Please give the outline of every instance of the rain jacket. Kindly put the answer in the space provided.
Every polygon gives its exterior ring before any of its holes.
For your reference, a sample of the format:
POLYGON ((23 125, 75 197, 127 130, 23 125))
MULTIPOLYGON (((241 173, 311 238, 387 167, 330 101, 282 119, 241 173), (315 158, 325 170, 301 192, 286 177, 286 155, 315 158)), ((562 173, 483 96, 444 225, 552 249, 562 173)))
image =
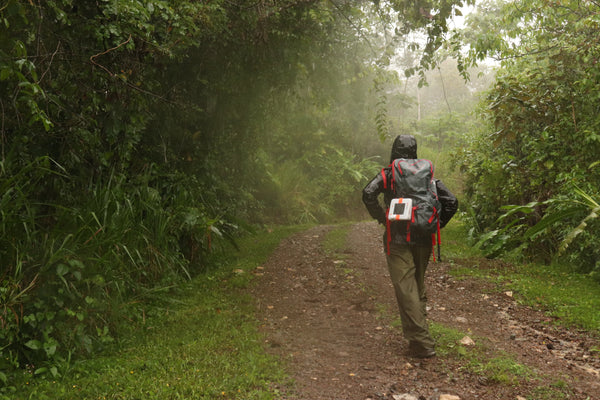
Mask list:
MULTIPOLYGON (((384 178, 382 174, 386 175, 386 181, 389 182, 393 179, 391 167, 389 166, 379 173, 367 184, 363 190, 363 201, 370 215, 381 224, 386 225, 386 210, 394 196, 390 189, 384 187, 384 178), (383 193, 384 196, 385 208, 379 203, 378 196, 383 193)), ((439 179, 434 179, 436 186, 439 199, 442 205, 442 209, 440 215, 440 228, 443 228, 455 214, 458 208, 458 200, 439 179)), ((417 146, 416 139, 411 135, 400 135, 394 141, 391 154, 390 163, 397 158, 417 159, 417 146)), ((391 237, 391 243, 398 245, 406 245, 406 228, 404 224, 392 224, 391 237)), ((431 246, 431 238, 429 234, 421 237, 411 237, 411 244, 431 246)))

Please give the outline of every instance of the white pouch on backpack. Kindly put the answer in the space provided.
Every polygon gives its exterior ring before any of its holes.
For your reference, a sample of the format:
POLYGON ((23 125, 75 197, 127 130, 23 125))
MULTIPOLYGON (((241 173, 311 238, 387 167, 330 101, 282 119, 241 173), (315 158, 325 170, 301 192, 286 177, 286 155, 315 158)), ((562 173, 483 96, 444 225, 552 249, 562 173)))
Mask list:
POLYGON ((411 220, 412 216, 412 198, 396 198, 391 201, 388 213, 388 220, 392 221, 405 220, 411 220))

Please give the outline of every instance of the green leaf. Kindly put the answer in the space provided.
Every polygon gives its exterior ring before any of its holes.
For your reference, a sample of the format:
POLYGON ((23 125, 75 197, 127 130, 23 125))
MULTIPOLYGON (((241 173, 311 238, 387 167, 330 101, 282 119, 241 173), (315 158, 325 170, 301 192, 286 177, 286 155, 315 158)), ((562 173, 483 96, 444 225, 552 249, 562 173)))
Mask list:
POLYGON ((2 67, 1 69, 0 67, 0 81, 4 81, 8 79, 12 74, 12 70, 11 69, 6 67, 2 67))
POLYGON ((600 204, 593 199, 590 195, 586 193, 582 190, 576 187, 575 192, 585 199, 586 200, 588 205, 591 207, 595 208, 600 207, 600 204))
POLYGON ((581 206, 575 207, 558 212, 547 214, 535 225, 527 230, 524 235, 524 239, 530 239, 532 238, 546 229, 551 226, 558 222, 567 220, 580 213, 583 208, 581 206))
POLYGON ((25 346, 33 350, 38 350, 42 349, 42 344, 40 341, 36 340, 31 340, 26 343, 25 342, 25 346))
POLYGON ((497 220, 497 222, 500 222, 512 215, 518 213, 522 213, 529 214, 533 212, 534 208, 542 203, 536 202, 531 202, 526 205, 522 206, 502 206, 501 209, 508 210, 505 214, 501 215, 497 220))
POLYGON ((57 349, 57 345, 53 344, 54 345, 44 346, 44 349, 46 353, 49 357, 53 356, 56 352, 57 349))
POLYGON ((564 252, 570 244, 575 238, 577 236, 584 231, 587 226, 588 221, 598 218, 598 214, 600 211, 600 207, 596 207, 583 219, 579 225, 568 234, 562 242, 559 249, 559 254, 564 252))
POLYGON ((211 225, 210 228, 211 231, 221 237, 223 236, 222 232, 218 229, 219 228, 213 225, 211 225))
POLYGON ((61 277, 68 273, 69 269, 66 265, 62 264, 58 264, 57 269, 57 275, 61 276, 61 277))

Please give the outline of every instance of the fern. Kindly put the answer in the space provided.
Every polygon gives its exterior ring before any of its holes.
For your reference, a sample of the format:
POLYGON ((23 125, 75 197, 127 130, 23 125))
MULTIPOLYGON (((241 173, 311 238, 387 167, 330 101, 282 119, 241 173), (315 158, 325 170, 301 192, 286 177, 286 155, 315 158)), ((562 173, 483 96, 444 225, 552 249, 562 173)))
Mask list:
MULTIPOLYGON (((585 231, 590 221, 597 219, 600 212, 600 204, 590 195, 579 188, 575 188, 574 192, 581 197, 584 201, 577 201, 559 200, 566 208, 555 212, 548 213, 535 225, 526 231, 524 235, 524 239, 532 239, 539 235, 557 223, 563 221, 568 221, 578 216, 583 212, 587 212, 587 214, 574 229, 570 230, 565 236, 559 246, 558 255, 563 254, 578 235, 585 231)), ((523 211, 528 208, 531 209, 539 204, 537 203, 531 203, 526 206, 521 207, 519 211, 523 211)), ((558 200, 552 200, 544 203, 545 205, 558 200)))

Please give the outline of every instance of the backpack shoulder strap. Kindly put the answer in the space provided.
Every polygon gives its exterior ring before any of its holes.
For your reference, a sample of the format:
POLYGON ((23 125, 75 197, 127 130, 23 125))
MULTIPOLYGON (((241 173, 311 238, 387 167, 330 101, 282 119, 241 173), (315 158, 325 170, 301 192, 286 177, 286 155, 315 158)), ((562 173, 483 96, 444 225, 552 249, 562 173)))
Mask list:
POLYGON ((386 167, 382 168, 381 172, 383 183, 384 190, 385 189, 391 188, 393 191, 393 179, 389 182, 385 171, 387 167, 388 168, 391 168, 393 174, 393 162, 386 167), (387 186, 390 185, 390 187, 387 186))

